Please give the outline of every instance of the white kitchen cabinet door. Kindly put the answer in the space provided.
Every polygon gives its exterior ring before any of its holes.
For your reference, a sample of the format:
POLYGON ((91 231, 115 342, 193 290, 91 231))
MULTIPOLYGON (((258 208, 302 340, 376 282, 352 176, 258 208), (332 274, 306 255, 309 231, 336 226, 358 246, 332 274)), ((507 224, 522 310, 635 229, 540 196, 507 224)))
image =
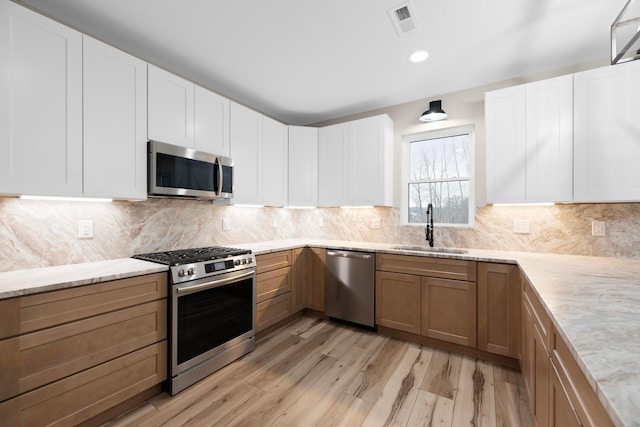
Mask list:
POLYGON ((525 120, 525 85, 520 85, 486 93, 485 97, 486 155, 486 169, 487 203, 514 203, 526 201, 525 169, 526 157, 525 141, 526 137, 525 120))
POLYGON ((572 202, 573 191, 573 75, 567 75, 559 77, 526 84, 526 202, 572 202))
POLYGON ((0 3, 0 194, 28 194, 62 196, 82 196, 82 34, 12 2, 3 0, 0 3))
POLYGON ((392 192, 393 184, 393 123, 387 115, 381 115, 349 122, 349 176, 348 180, 349 194, 349 205, 354 206, 391 206, 393 202, 392 192))
POLYGON ((196 85, 195 88, 195 104, 194 113, 195 117, 194 130, 195 149, 206 152, 221 155, 226 157, 230 157, 229 112, 230 101, 222 96, 196 85))
POLYGON ((129 199, 146 199, 147 135, 147 64, 141 60, 92 38, 83 36, 83 59, 84 67, 83 76, 84 192, 84 196, 129 199))
POLYGON ((313 127, 289 126, 289 175, 288 204, 291 206, 317 206, 318 202, 318 129, 313 127))
POLYGON ((349 168, 349 146, 348 142, 349 134, 349 126, 345 123, 325 127, 318 129, 318 206, 345 206, 349 204, 349 188, 348 184, 349 168))
POLYGON ((640 201, 640 169, 637 164, 640 157, 640 60, 574 74, 574 202, 595 202, 640 201))
POLYGON ((193 83, 150 64, 148 64, 148 135, 149 139, 190 148, 194 148, 194 97, 195 87, 193 83))
POLYGON ((262 194, 263 198, 262 203, 268 206, 283 206, 287 205, 288 181, 288 126, 267 117, 262 117, 262 150, 263 154, 262 159, 262 194))
POLYGON ((262 115, 232 101, 230 107, 230 132, 231 156, 234 162, 234 196, 232 202, 236 204, 243 204, 262 205, 262 143, 261 139, 262 127, 262 115))

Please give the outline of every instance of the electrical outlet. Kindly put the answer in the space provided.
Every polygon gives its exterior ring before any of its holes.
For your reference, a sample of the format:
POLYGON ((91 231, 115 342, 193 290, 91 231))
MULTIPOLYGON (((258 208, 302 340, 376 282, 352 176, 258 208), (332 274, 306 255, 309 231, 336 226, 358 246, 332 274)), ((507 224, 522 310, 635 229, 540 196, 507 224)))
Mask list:
POLYGON ((231 223, 230 219, 227 218, 223 218, 222 221, 222 229, 223 231, 227 231, 231 229, 231 223))
POLYGON ((592 236, 605 236, 606 234, 605 225, 605 221, 592 221, 592 236))
POLYGON ((530 221, 528 220, 514 220, 513 223, 513 232, 516 234, 529 234, 530 232, 530 221))
POLYGON ((318 223, 319 227, 324 227, 325 225, 325 221, 324 217, 320 216, 322 217, 319 217, 318 223))
POLYGON ((91 220, 80 220, 78 223, 78 238, 81 239, 86 239, 93 238, 93 221, 91 220))
POLYGON ((379 218, 371 218, 370 221, 370 227, 373 229, 380 229, 381 227, 381 219, 379 218))

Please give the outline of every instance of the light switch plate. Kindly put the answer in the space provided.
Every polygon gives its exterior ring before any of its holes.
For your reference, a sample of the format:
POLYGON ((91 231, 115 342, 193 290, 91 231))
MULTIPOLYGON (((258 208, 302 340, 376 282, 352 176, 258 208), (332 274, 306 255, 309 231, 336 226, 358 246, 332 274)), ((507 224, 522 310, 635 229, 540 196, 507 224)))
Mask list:
POLYGON ((528 220, 514 220, 513 223, 513 232, 516 234, 529 234, 530 232, 530 221, 528 220))
POLYGON ((324 227, 325 225, 325 220, 323 216, 320 216, 318 220, 318 223, 319 227, 324 227))
POLYGON ((223 218, 222 221, 222 229, 223 231, 227 231, 231 229, 231 222, 229 218, 223 218))
POLYGON ((592 236, 605 236, 606 234, 605 221, 592 221, 592 236))

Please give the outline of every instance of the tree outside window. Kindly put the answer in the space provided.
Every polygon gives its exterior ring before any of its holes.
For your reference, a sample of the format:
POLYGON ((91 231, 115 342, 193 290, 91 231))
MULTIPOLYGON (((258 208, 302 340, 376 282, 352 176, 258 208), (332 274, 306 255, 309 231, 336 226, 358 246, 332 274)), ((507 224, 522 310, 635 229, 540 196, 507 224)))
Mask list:
POLYGON ((416 140, 409 142, 410 165, 408 183, 408 223, 426 223, 426 207, 432 202, 434 209, 434 222, 439 224, 470 225, 472 214, 470 210, 471 175, 470 132, 448 136, 430 138, 426 134, 424 139, 416 140))

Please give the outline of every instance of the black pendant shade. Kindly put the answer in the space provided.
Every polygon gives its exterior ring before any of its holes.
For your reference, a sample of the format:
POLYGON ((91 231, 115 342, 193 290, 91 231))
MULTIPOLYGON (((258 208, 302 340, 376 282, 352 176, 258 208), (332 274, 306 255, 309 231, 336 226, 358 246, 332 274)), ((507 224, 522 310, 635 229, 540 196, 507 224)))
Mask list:
POLYGON ((446 119, 447 115, 444 110, 442 110, 441 104, 441 100, 436 100, 429 103, 429 109, 423 113, 420 117, 420 121, 425 122, 431 122, 446 119))

